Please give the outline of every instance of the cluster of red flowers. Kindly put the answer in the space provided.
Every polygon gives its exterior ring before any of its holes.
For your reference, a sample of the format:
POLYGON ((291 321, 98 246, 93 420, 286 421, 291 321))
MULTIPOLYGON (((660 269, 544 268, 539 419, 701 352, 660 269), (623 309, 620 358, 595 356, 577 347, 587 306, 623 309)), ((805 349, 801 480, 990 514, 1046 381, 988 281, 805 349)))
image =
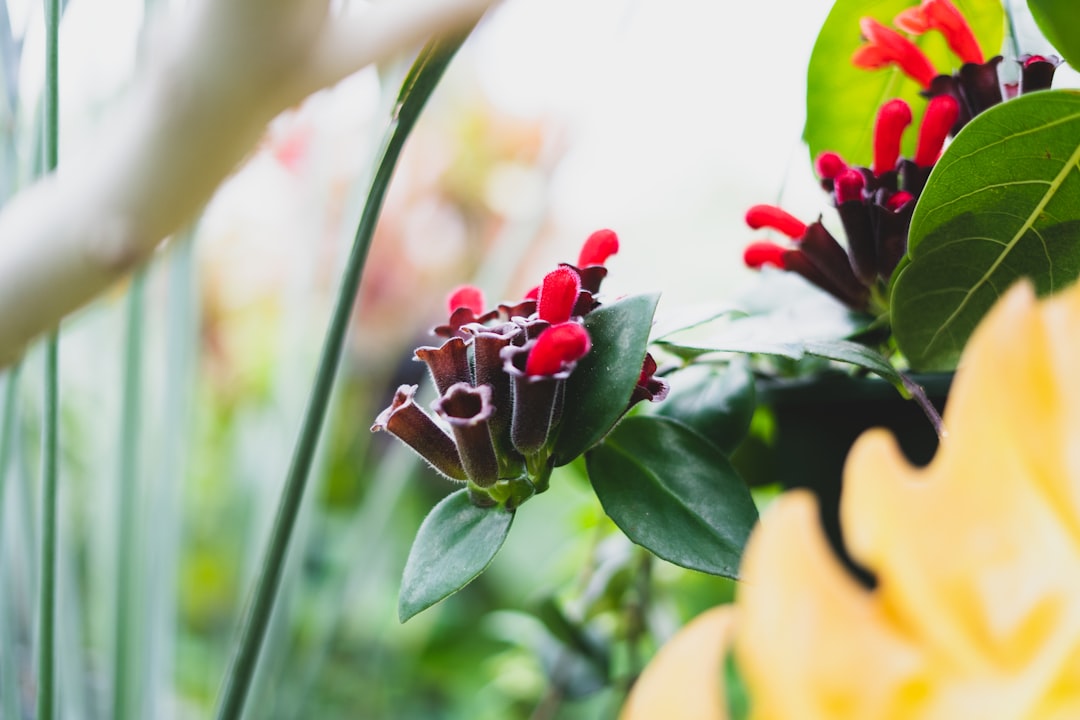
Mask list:
MULTIPOLYGON (((417 347, 414 357, 426 364, 439 396, 431 407, 450 433, 413 401, 418 385, 399 386, 392 403, 376 419, 372 431, 387 430, 418 452, 430 465, 450 479, 467 482, 474 502, 479 505, 512 504, 524 498, 506 492, 502 485, 513 484, 537 491, 535 475, 544 471, 562 412, 565 382, 593 344, 583 319, 600 305, 599 288, 607 273, 605 262, 620 249, 616 233, 605 229, 591 234, 581 249, 577 265, 563 264, 552 271, 520 301, 487 310, 482 290, 469 285, 456 289, 448 298, 449 321, 432 332, 446 339, 439 347, 417 347)), ((638 386, 630 402, 661 399, 666 392, 665 382, 652 376, 657 366, 647 355, 638 386)))
POLYGON ((902 99, 892 99, 880 106, 874 127, 872 168, 852 167, 834 152, 824 152, 815 159, 816 170, 840 217, 847 240, 846 251, 819 220, 807 225, 774 205, 758 205, 747 211, 746 222, 753 229, 770 228, 793 240, 790 246, 761 240, 746 247, 743 261, 753 269, 769 265, 795 272, 855 310, 865 312, 880 310, 875 304, 875 291, 887 283, 907 248, 907 235, 914 206, 949 136, 955 135, 973 116, 1015 94, 1049 88, 1060 60, 1056 57, 1030 56, 1020 57, 1021 81, 1018 86, 1002 85, 998 76, 999 55, 986 61, 968 22, 949 0, 924 0, 920 6, 907 9, 895 18, 895 26, 915 36, 931 30, 940 32, 963 65, 954 75, 939 74, 927 56, 907 37, 869 17, 859 23, 866 43, 857 50, 852 61, 858 68, 873 69, 895 66, 921 85, 929 102, 920 127, 914 158, 901 158, 901 138, 912 121, 911 107, 902 99))

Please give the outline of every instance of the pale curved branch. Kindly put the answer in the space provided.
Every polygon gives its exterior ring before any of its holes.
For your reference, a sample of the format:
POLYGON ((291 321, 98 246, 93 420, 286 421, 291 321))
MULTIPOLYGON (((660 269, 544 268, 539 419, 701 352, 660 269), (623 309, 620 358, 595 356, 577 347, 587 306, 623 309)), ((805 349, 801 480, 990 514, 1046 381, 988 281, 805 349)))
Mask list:
POLYGON ((158 32, 144 68, 129 96, 95 141, 79 154, 62 158, 58 170, 16 196, 0 212, 0 366, 13 362, 28 344, 149 257, 160 242, 190 220, 257 143, 271 118, 310 94, 335 83, 363 67, 412 48, 435 33, 473 21, 496 0, 401 0, 373 5, 358 16, 336 17, 330 10, 330 0, 196 0, 158 32))

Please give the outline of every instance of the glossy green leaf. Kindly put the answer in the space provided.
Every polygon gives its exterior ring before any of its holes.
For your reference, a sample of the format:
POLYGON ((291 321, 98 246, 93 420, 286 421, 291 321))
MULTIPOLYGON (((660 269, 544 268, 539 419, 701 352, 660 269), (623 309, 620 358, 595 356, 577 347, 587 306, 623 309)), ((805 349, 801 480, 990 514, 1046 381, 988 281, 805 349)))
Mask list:
POLYGON ((640 376, 659 294, 644 294, 624 298, 586 315, 585 324, 592 341, 592 349, 580 362, 567 382, 563 414, 554 452, 556 466, 569 463, 598 442, 614 425, 626 410, 630 398, 640 376))
POLYGON ((758 515, 748 488, 728 461, 714 445, 686 426, 674 420, 657 416, 634 416, 623 421, 597 446, 585 455, 591 483, 607 514, 629 539, 664 559, 680 566, 730 578, 736 577, 743 548, 758 515))
POLYGON ((734 336, 729 338, 715 338, 708 342, 689 346, 671 346, 665 342, 657 343, 667 349, 700 354, 716 352, 728 352, 752 355, 773 355, 797 361, 812 356, 849 364, 877 374, 898 387, 904 384, 902 376, 887 359, 871 348, 853 341, 843 340, 822 341, 818 340, 775 342, 756 337, 749 338, 734 336))
POLYGON ((983 112, 962 130, 937 164, 915 210, 909 236, 909 259, 894 281, 891 304, 892 328, 900 348, 916 370, 952 370, 971 332, 996 299, 1021 277, 1029 277, 1040 295, 1065 287, 1080 275, 1080 93, 1073 91, 1046 91, 1023 96, 983 112))
MULTIPOLYGON (((872 129, 877 112, 882 103, 893 98, 903 98, 911 106, 916 127, 927 103, 919 95, 920 85, 893 67, 877 70, 855 68, 850 59, 863 42, 859 24, 861 17, 872 17, 891 28, 895 16, 905 9, 919 4, 918 0, 838 0, 829 14, 816 40, 809 64, 807 86, 807 117, 803 135, 813 158, 825 150, 837 152, 851 164, 870 166, 872 159, 872 129)), ((956 6, 968 20, 987 58, 1000 53, 1004 34, 1005 20, 1001 0, 953 0, 956 6)), ((938 32, 929 32, 911 39, 927 54, 939 73, 952 73, 960 64, 938 32)), ((913 154, 917 133, 910 128, 904 137, 903 152, 909 158, 913 154)))
POLYGON ((462 489, 448 496, 435 506, 422 523, 415 538, 404 570, 399 599, 399 620, 405 621, 464 587, 484 571, 500 549, 511 527, 514 514, 499 508, 478 508, 470 502, 467 490, 462 489))
POLYGON ((1036 23, 1046 38, 1069 64, 1076 68, 1080 68, 1080 4, 1075 0, 1028 0, 1028 6, 1036 23))
POLYGON ((669 395, 658 407, 657 414, 678 420, 700 433, 727 455, 734 451, 746 435, 756 406, 754 378, 746 363, 735 362, 723 367, 705 365, 691 366, 669 377, 672 389, 669 395))

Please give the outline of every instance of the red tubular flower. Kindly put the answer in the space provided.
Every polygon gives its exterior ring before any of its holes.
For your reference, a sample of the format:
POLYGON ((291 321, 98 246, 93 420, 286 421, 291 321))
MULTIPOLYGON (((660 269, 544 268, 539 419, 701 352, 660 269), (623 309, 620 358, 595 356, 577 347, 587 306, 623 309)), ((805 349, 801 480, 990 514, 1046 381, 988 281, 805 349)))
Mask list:
POLYGON ((782 269, 786 269, 785 256, 789 251, 785 248, 774 243, 762 241, 749 244, 744 251, 744 262, 749 268, 759 269, 767 264, 782 269))
POLYGON ((476 315, 480 315, 484 313, 485 302, 482 290, 474 286, 469 285, 465 285, 457 288, 448 295, 447 302, 448 313, 453 314, 458 308, 466 308, 472 311, 476 315))
POLYGON ((835 193, 836 201, 839 205, 846 202, 857 201, 862 201, 866 180, 862 173, 853 169, 846 169, 834 178, 835 193))
POLYGON ((591 348, 591 340, 585 327, 576 322, 565 322, 550 326, 539 335, 529 353, 525 368, 526 376, 552 376, 572 369, 575 363, 587 354, 591 348))
POLYGON ((751 207, 746 213, 745 220, 748 226, 753 229, 769 228, 774 229, 795 240, 799 239, 806 233, 807 225, 782 209, 772 205, 762 204, 751 207))
POLYGON ((815 161, 815 168, 819 177, 824 180, 832 180, 849 168, 846 162, 836 153, 827 151, 819 154, 815 161))
POLYGON ((482 290, 474 286, 464 285, 457 288, 448 295, 447 302, 449 317, 447 324, 438 326, 431 331, 435 334, 442 337, 465 337, 461 331, 461 326, 472 323, 483 323, 497 316, 497 311, 484 313, 485 302, 482 290))
POLYGON ((917 146, 914 161, 919 167, 931 167, 936 163, 941 153, 944 143, 957 119, 960 111, 958 102, 951 95, 941 95, 931 99, 928 106, 920 128, 917 146))
POLYGON ((938 73, 926 55, 907 38, 872 18, 867 17, 860 20, 860 28, 868 43, 857 49, 851 60, 855 66, 866 69, 877 69, 895 64, 907 75, 924 87, 928 87, 933 79, 938 73))
POLYGON ((897 27, 909 33, 917 35, 933 30, 940 31, 953 52, 965 63, 980 64, 984 62, 984 55, 969 24, 956 7, 948 0, 923 0, 921 5, 906 10, 897 15, 894 22, 897 27))
POLYGON ((915 199, 911 193, 904 191, 898 191, 887 198, 884 203, 884 207, 891 212, 896 213, 903 209, 907 204, 915 199))
POLYGON ((873 142, 874 146, 873 172, 877 176, 894 170, 900 155, 900 146, 903 133, 912 120, 912 114, 910 108, 906 102, 900 99, 893 99, 883 104, 879 111, 875 122, 873 142))
POLYGON ((581 280, 579 274, 573 269, 564 265, 547 274, 542 283, 538 294, 537 309, 540 318, 554 325, 565 322, 571 317, 581 289, 581 280))
POLYGON ((589 236, 580 251, 577 267, 583 269, 595 265, 604 265, 609 257, 617 253, 619 249, 619 242, 616 233, 609 229, 602 229, 596 231, 589 236))

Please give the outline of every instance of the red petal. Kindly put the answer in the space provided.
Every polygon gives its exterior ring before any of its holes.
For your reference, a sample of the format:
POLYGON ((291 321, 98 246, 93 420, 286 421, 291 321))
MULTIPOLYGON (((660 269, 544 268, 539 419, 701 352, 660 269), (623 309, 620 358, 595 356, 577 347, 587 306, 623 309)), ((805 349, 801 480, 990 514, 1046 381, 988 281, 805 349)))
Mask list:
POLYGON ((875 124, 874 133, 874 149, 873 172, 878 175, 894 170, 900 155, 900 146, 903 133, 912 120, 911 109, 905 101, 898 99, 894 99, 883 104, 878 113, 875 124))
POLYGON ((771 242, 762 241, 749 244, 744 251, 744 262, 749 268, 759 269, 765 265, 772 265, 782 269, 786 267, 785 259, 786 249, 771 242))
POLYGON ((546 275, 540 287, 538 299, 538 313, 540 318, 552 324, 562 323, 570 318, 581 289, 580 275, 574 270, 564 265, 546 275))
POLYGON ((905 206, 914 199, 913 195, 905 191, 898 191, 890 196, 885 202, 885 207, 892 212, 898 212, 905 206))
POLYGON ((970 26, 960 11, 948 0, 924 0, 919 7, 909 8, 898 15, 894 21, 897 27, 913 34, 920 34, 932 29, 939 31, 943 36, 953 52, 965 63, 983 64, 984 56, 970 26))
POLYGON ((941 95, 930 100, 920 128, 919 136, 914 161, 919 167, 931 167, 937 162, 946 139, 959 115, 959 105, 955 98, 949 95, 941 95))
POLYGON ((752 206, 746 213, 745 220, 749 227, 753 229, 769 228, 777 230, 791 238, 796 240, 802 237, 806 231, 806 224, 785 211, 775 206, 764 204, 752 206))
POLYGON ((831 152, 821 152, 815 161, 815 168, 820 178, 825 179, 834 179, 843 172, 848 169, 848 165, 837 153, 831 152))
POLYGON ((865 186, 865 179, 862 173, 857 170, 851 169, 847 169, 835 178, 835 191, 837 203, 841 204, 845 202, 862 200, 862 193, 865 186))
POLYGON ((933 79, 938 73, 926 55, 907 38, 870 17, 863 17, 860 22, 860 30, 869 43, 858 49, 852 58, 852 62, 858 67, 870 69, 880 68, 887 64, 895 63, 906 74, 924 87, 928 87, 933 79))
POLYGON ((617 253, 619 249, 618 237, 615 232, 609 229, 601 229, 591 234, 585 242, 580 252, 577 267, 584 268, 593 265, 604 265, 609 257, 617 253))
POLYGON ((466 285, 458 288, 451 292, 447 300, 448 311, 451 315, 456 310, 460 308, 466 308, 471 310, 474 314, 479 315, 483 314, 485 305, 484 296, 482 290, 474 286, 466 285))
POLYGON ((526 374, 531 376, 554 375, 565 370, 567 365, 575 362, 588 353, 591 348, 591 340, 585 328, 577 322, 564 322, 545 329, 537 339, 527 358, 525 369, 526 374))

